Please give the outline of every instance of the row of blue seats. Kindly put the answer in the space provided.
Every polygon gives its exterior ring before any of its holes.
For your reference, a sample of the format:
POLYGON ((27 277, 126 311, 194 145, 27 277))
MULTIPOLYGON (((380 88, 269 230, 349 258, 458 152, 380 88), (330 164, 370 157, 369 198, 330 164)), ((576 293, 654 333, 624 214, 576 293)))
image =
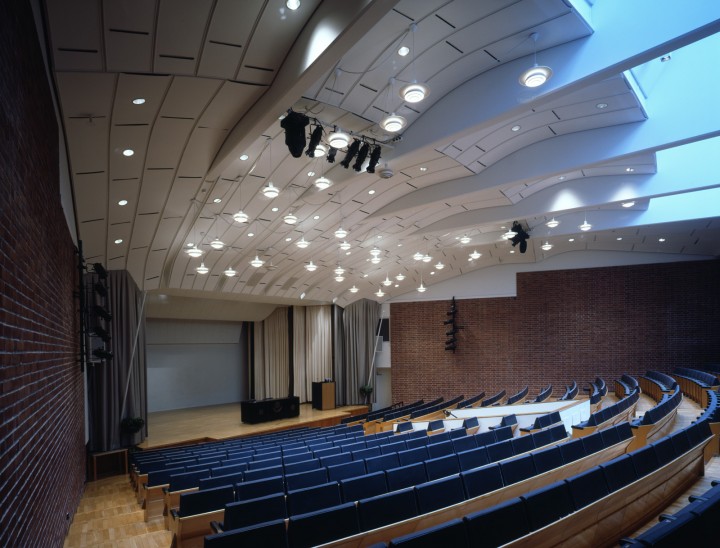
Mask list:
MULTIPOLYGON (((496 444, 512 438, 512 430, 508 428, 466 437, 462 430, 431 436, 424 436, 425 432, 419 432, 399 441, 393 438, 393 443, 364 450, 326 454, 321 457, 294 463, 291 468, 276 466, 244 471, 240 470, 229 472, 224 466, 214 470, 174 473, 159 480, 169 483, 168 491, 177 491, 198 487, 202 490, 223 485, 241 482, 251 484, 245 490, 251 493, 266 492, 267 486, 260 482, 265 479, 279 477, 284 481, 283 490, 294 490, 348 477, 352 474, 365 474, 420 461, 496 444)), ((543 436, 550 444, 552 435, 564 437, 565 433, 549 432, 543 436)), ((506 454, 501 445, 498 454, 506 454)), ((532 447, 526 442, 522 447, 532 447)))
POLYGON ((533 403, 539 403, 543 402, 552 396, 553 386, 554 385, 550 384, 546 388, 541 390, 537 397, 534 399, 533 403))
POLYGON ((494 395, 486 399, 481 402, 481 407, 486 407, 494 405, 500 401, 500 400, 506 396, 506 390, 502 390, 494 395))
POLYGON ((625 395, 627 395, 639 388, 639 384, 637 380, 633 377, 624 373, 617 381, 622 387, 625 395))
POLYGON ((536 417, 532 425, 528 427, 522 427, 520 432, 530 432, 535 430, 547 428, 562 421, 559 411, 555 411, 550 413, 549 413, 536 417))
POLYGON ((604 380, 598 377, 596 377, 595 381, 590 383, 592 390, 590 394, 590 404, 595 405, 601 401, 607 394, 608 389, 606 384, 604 380))
POLYGON ((246 445, 238 446, 230 444, 226 446, 200 449, 189 449, 180 453, 175 452, 151 459, 136 462, 135 466, 139 473, 145 473, 182 464, 200 464, 219 460, 224 464, 249 456, 254 460, 263 460, 279 456, 285 456, 334 446, 340 444, 353 444, 357 438, 381 440, 392 435, 392 433, 381 433, 364 436, 362 426, 352 427, 344 427, 344 431, 326 436, 319 435, 308 438, 292 439, 279 444, 246 445))
POLYGON ((711 391, 707 390, 708 399, 708 403, 702 414, 698 418, 698 420, 707 420, 712 423, 720 422, 720 391, 711 391))
MULTIPOLYGON (((700 421, 659 441, 595 467, 573 477, 557 482, 495 506, 440 525, 393 539, 388 546, 401 546, 407 548, 422 548, 434 546, 473 547, 495 547, 515 540, 567 516, 653 472, 707 439, 712 435, 707 421, 700 421)), ((664 546, 693 545, 686 539, 677 538, 678 543, 662 545, 664 546)), ((373 547, 386 546, 382 542, 373 547)), ((712 537, 704 537, 705 542, 712 537)), ((282 542, 277 546, 285 546, 282 542)))
POLYGON ((519 391, 515 394, 509 397, 505 405, 512 405, 526 398, 529 391, 529 387, 525 386, 524 388, 519 391))
POLYGON ((440 411, 443 409, 457 405, 465 399, 464 396, 460 396, 453 399, 447 401, 443 401, 434 405, 414 410, 410 415, 410 420, 411 420, 440 411))
POLYGON ((571 385, 567 386, 565 392, 559 399, 559 401, 569 401, 573 400, 577 397, 579 390, 577 383, 574 380, 571 385))
POLYGON ((689 368, 681 367, 676 367, 673 371, 673 375, 685 377, 693 380, 705 388, 707 388, 720 385, 720 381, 715 374, 689 368))
POLYGON ((445 398, 441 397, 430 402, 424 403, 421 402, 419 405, 409 406, 395 410, 385 414, 381 417, 376 418, 375 420, 390 421, 410 414, 415 411, 430 408, 443 402, 445 398))
POLYGON ((662 391, 669 391, 674 390, 677 385, 676 381, 670 376, 666 374, 659 371, 652 370, 648 370, 643 377, 652 381, 659 385, 662 391))
POLYGON ((638 402, 639 398, 639 391, 634 391, 633 393, 613 404, 603 408, 591 414, 588 420, 573 426, 578 428, 591 427, 600 425, 624 412, 638 402))
MULTIPOLYGON (((298 499, 291 500, 288 493, 285 508, 278 493, 265 499, 228 504, 225 511, 225 533, 205 537, 205 548, 221 548, 236 543, 252 542, 276 546, 311 546, 367 531, 458 503, 496 490, 586 456, 586 442, 591 453, 595 447, 594 440, 606 447, 632 436, 628 423, 605 431, 605 441, 601 432, 496 463, 488 464, 395 489, 388 484, 394 471, 366 476, 357 489, 348 491, 348 486, 355 487, 357 480, 341 481, 338 490, 334 486, 321 488, 332 494, 322 503, 327 507, 306 506, 311 511, 298 515, 293 513, 293 506, 297 507, 298 499), (286 537, 275 524, 289 516, 286 537), (271 500, 274 513, 261 510, 263 500, 271 500), (316 527, 302 527, 298 525, 313 522, 316 527), (253 512, 253 523, 249 523, 248 514, 253 512), (321 522, 330 527, 318 527, 321 522), (329 502, 338 503, 327 508, 329 502), (272 543, 266 535, 273 535, 272 543)), ((313 495, 309 500, 316 501, 318 497, 313 495)), ((311 494, 308 489, 300 495, 311 494)))
POLYGON ((676 386, 674 393, 672 395, 668 394, 664 394, 660 402, 652 408, 646 411, 642 418, 634 420, 632 425, 649 425, 656 424, 679 406, 682 400, 682 393, 679 386, 676 386))

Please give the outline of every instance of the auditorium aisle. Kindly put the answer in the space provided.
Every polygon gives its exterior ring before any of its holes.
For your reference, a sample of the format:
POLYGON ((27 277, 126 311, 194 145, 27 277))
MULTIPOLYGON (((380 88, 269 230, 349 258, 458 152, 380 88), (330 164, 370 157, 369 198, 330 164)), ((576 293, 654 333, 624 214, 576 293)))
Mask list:
POLYGON ((144 514, 137 501, 127 476, 121 475, 86 483, 84 493, 64 544, 66 548, 96 547, 109 548, 168 548, 172 540, 171 532, 165 530, 162 518, 145 523, 144 514))

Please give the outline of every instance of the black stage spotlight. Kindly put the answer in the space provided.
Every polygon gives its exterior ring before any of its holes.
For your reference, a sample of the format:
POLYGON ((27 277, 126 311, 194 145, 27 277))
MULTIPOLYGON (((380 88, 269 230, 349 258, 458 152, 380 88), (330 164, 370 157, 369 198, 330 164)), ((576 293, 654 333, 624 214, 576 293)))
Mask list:
POLYGON ((360 172, 362 168, 362 165, 367 157, 369 153, 369 143, 364 142, 362 146, 359 151, 357 158, 353 167, 356 172, 360 172))
POLYGON ((114 356, 112 352, 106 351, 105 349, 101 348, 97 348, 91 353, 97 357, 103 360, 108 361, 112 360, 114 356))
POLYGON ((106 279, 108 275, 107 271, 105 269, 102 265, 101 263, 94 263, 93 265, 93 269, 100 279, 106 279))
POLYGON ((99 295, 103 297, 107 297, 107 288, 102 284, 98 282, 92 285, 95 291, 99 295))
POLYGON ((328 163, 334 163, 336 155, 338 151, 338 149, 334 147, 330 147, 328 152, 326 156, 326 159, 328 163))
POLYGON ((452 327, 454 328, 445 332, 446 336, 452 336, 458 333, 458 329, 456 327, 452 327))
POLYGON ((293 157, 297 158, 301 157, 305 146, 305 128, 309 123, 309 118, 305 115, 294 111, 290 111, 281 122, 281 126, 285 131, 285 143, 288 147, 289 151, 293 157))
POLYGON ((99 326, 96 326, 94 329, 95 334, 106 343, 110 342, 111 336, 106 330, 99 326))
POLYGON ((100 317, 106 321, 111 321, 112 319, 112 315, 107 310, 102 307, 96 304, 93 308, 96 315, 100 317))
POLYGON ((442 322, 446 325, 449 325, 454 323, 454 318, 449 318, 451 319, 444 320, 444 322, 442 322))
POLYGON ((512 230, 516 234, 510 240, 513 247, 519 244, 520 253, 525 253, 527 249, 527 240, 530 236, 524 229, 521 224, 516 221, 515 220, 512 226, 512 230))
POLYGON ((456 344, 452 343, 454 344, 446 344, 445 346, 445 350, 448 351, 453 351, 453 353, 456 349, 456 344))
POLYGON ((375 173, 375 169, 381 157, 381 147, 377 144, 370 155, 370 161, 368 166, 366 170, 368 174, 369 173, 375 173))
POLYGON ((341 164, 345 169, 349 168, 350 163, 357 153, 360 147, 360 140, 354 139, 352 144, 349 147, 346 154, 344 159, 342 160, 341 164))
POLYGON ((323 130, 321 125, 317 125, 313 131, 311 135, 309 143, 306 151, 305 152, 306 155, 312 158, 314 157, 315 151, 322 137, 322 132, 323 130))

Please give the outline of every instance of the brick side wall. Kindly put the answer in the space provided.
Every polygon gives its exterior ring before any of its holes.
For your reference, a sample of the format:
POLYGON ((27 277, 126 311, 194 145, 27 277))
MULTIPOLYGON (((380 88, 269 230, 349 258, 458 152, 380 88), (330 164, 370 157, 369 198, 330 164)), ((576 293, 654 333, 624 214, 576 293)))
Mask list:
POLYGON ((69 525, 66 515, 75 513, 81 495, 85 476, 83 401, 83 383, 78 360, 78 325, 75 300, 76 276, 74 249, 60 204, 58 177, 57 127, 29 1, 0 2, 0 387, 0 546, 61 546, 69 525))
POLYGON ((720 261, 709 261, 527 273, 517 275, 517 297, 458 300, 456 324, 465 328, 458 333, 458 347, 455 354, 444 350, 447 313, 450 300, 391 304, 392 400, 409 402, 421 398, 470 396, 484 390, 489 396, 503 388, 511 394, 528 384, 532 395, 536 395, 542 386, 552 382, 557 396, 574 380, 582 387, 599 375, 612 387, 613 381, 624 373, 641 374, 650 369, 669 371, 675 366, 695 367, 700 364, 720 361, 720 261))

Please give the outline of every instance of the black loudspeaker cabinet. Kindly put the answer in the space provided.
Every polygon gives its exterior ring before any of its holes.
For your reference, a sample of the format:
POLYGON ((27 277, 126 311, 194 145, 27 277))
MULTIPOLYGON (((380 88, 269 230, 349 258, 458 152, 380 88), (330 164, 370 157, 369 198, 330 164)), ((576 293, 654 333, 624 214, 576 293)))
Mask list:
POLYGON ((299 397, 294 396, 286 398, 241 401, 241 421, 244 423, 253 424, 271 421, 279 419, 296 417, 299 416, 299 397))

